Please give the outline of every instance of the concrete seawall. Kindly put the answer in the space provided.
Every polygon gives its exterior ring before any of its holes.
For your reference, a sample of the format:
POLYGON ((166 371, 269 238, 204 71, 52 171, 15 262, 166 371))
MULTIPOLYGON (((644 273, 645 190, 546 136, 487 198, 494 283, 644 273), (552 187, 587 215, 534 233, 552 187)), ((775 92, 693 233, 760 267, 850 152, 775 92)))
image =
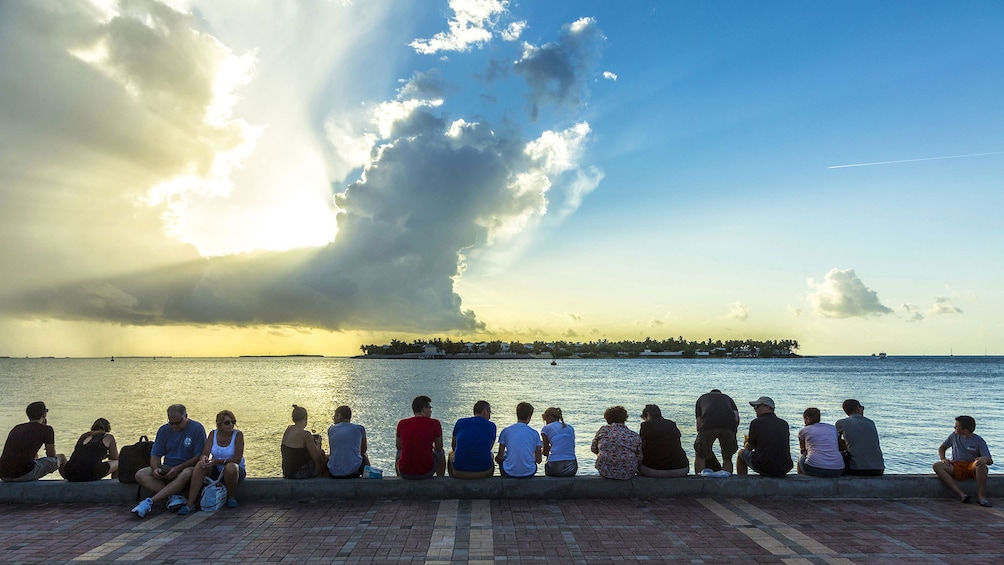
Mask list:
MULTIPOLYGON (((240 487, 237 497, 242 501, 379 499, 425 500, 458 499, 584 499, 659 498, 747 498, 770 497, 815 498, 950 498, 956 496, 933 475, 888 475, 881 477, 857 477, 823 478, 790 475, 782 479, 754 476, 719 479, 695 476, 673 479, 657 479, 638 477, 628 481, 609 480, 596 476, 561 478, 538 477, 527 479, 492 478, 470 481, 447 478, 411 481, 396 478, 335 480, 327 478, 303 480, 286 480, 278 478, 247 479, 240 487)), ((136 500, 137 485, 110 480, 80 483, 47 480, 28 483, 0 483, 0 503, 44 504, 49 503, 127 503, 136 500)), ((1004 482, 1000 477, 990 476, 989 491, 992 496, 1004 482)), ((975 483, 971 481, 963 484, 963 489, 975 496, 975 483)))

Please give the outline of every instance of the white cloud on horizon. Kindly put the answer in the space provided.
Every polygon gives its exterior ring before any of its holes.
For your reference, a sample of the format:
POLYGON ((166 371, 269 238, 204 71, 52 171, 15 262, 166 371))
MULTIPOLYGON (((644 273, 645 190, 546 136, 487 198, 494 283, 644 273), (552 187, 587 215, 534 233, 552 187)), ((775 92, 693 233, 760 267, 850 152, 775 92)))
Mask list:
POLYGON ((729 305, 729 310, 727 317, 734 320, 744 322, 748 320, 749 316, 749 309, 748 305, 739 301, 737 301, 729 305))
POLYGON ((807 281, 810 288, 808 299, 815 312, 823 317, 836 318, 868 317, 888 314, 893 311, 881 303, 876 292, 870 289, 862 282, 853 269, 832 269, 827 274, 822 282, 818 283, 811 277, 807 281))
POLYGON ((928 313, 932 315, 945 315, 962 314, 963 310, 955 305, 952 299, 948 297, 941 296, 935 298, 934 304, 929 308, 928 313))

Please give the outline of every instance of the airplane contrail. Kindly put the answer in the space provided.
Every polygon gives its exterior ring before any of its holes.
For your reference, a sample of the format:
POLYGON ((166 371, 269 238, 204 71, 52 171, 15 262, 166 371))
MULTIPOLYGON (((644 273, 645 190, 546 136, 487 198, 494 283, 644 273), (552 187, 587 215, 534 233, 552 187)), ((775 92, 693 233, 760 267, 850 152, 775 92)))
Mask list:
POLYGON ((826 168, 833 169, 857 167, 892 164, 925 161, 950 159, 1004 154, 1004 151, 991 152, 971 154, 946 156, 923 158, 890 161, 853 164, 848 164, 832 166, 826 168))

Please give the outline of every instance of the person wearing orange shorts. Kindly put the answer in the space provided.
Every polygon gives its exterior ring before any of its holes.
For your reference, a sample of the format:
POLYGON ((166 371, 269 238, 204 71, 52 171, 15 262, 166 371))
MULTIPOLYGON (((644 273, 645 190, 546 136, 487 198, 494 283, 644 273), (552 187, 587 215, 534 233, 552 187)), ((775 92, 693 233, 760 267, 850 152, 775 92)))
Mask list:
POLYGON ((956 482, 975 479, 977 483, 977 501, 980 506, 991 507, 992 505, 986 497, 988 467, 994 463, 987 445, 983 438, 974 433, 976 423, 974 418, 964 415, 956 417, 954 430, 939 447, 939 461, 933 464, 932 468, 936 474, 945 484, 959 495, 961 502, 967 503, 972 500, 959 486, 956 482), (949 446, 952 450, 952 460, 945 458, 949 446))

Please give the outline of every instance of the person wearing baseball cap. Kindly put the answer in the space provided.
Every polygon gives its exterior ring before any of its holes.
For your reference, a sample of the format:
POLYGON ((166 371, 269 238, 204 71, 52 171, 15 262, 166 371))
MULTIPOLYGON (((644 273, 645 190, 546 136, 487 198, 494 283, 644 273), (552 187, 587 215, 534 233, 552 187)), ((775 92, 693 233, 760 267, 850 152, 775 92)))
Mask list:
POLYGON ((748 403, 755 409, 756 417, 750 424, 744 447, 739 451, 737 459, 737 475, 747 475, 750 469, 763 476, 784 477, 794 466, 790 451, 790 432, 788 423, 775 415, 775 403, 770 397, 762 396, 748 403))

